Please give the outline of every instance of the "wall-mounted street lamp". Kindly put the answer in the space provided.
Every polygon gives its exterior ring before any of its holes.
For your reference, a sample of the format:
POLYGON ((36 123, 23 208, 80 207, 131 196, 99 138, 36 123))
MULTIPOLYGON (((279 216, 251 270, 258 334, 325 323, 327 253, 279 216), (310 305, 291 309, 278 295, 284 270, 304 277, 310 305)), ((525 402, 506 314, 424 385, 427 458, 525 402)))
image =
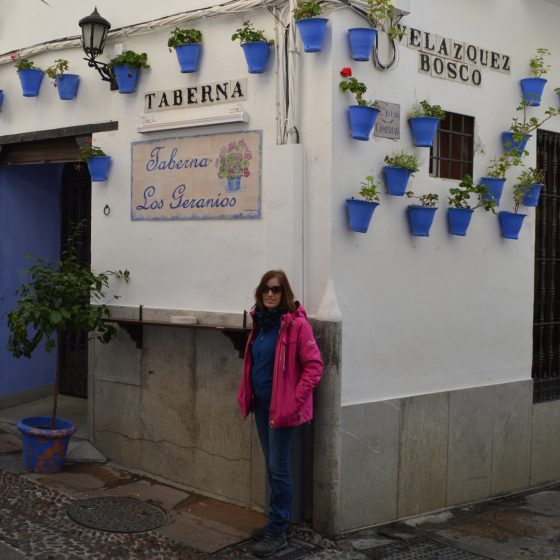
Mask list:
POLYGON ((97 61, 96 58, 102 54, 106 43, 107 35, 111 25, 107 20, 100 16, 96 7, 92 13, 79 21, 79 25, 82 30, 82 39, 83 49, 87 57, 88 66, 96 69, 101 76, 101 80, 110 82, 112 91, 118 88, 112 71, 108 68, 106 63, 97 61))

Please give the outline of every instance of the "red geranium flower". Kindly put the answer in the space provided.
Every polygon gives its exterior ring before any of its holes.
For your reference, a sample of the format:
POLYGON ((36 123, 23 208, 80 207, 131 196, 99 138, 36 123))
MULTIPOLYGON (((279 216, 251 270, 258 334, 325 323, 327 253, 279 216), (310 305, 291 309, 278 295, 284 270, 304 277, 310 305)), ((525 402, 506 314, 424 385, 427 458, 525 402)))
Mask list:
POLYGON ((352 75, 352 71, 350 67, 345 67, 340 71, 340 75, 345 78, 347 77, 351 77, 352 75))

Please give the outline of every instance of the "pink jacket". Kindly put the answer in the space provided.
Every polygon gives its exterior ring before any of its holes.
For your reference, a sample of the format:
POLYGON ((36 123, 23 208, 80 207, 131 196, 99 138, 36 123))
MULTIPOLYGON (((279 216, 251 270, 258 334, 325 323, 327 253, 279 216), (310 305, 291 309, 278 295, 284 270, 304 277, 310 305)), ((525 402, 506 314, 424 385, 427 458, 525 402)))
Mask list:
MULTIPOLYGON (((323 369, 323 362, 305 311, 297 301, 297 311, 284 313, 276 345, 270 413, 270 427, 275 428, 296 426, 312 420, 313 414, 313 390, 320 380, 323 369)), ((246 345, 244 364, 244 368, 237 399, 244 418, 252 411, 253 397, 250 379, 251 365, 251 346, 255 330, 254 326, 246 345)))

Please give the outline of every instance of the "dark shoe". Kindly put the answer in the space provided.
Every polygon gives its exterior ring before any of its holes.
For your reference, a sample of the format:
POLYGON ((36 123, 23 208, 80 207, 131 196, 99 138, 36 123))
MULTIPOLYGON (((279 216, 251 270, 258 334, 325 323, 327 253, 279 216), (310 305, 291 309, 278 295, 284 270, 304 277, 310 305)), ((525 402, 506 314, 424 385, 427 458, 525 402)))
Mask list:
MULTIPOLYGON (((251 539, 259 541, 262 540, 266 532, 266 526, 264 526, 259 528, 255 528, 251 530, 250 535, 251 539)), ((290 526, 286 532, 286 536, 289 540, 293 535, 293 530, 290 526)))
POLYGON ((267 557, 286 547, 288 543, 286 535, 282 533, 278 535, 272 535, 268 533, 265 533, 261 540, 254 545, 253 544, 252 550, 253 554, 259 557, 267 557))

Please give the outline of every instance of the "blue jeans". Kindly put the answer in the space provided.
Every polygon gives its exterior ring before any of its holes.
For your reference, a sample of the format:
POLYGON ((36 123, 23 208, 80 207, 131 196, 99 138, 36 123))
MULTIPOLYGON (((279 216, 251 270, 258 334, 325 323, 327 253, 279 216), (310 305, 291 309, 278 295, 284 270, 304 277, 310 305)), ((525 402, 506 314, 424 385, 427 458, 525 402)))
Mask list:
POLYGON ((267 533, 276 535, 287 531, 291 516, 292 498, 292 483, 290 465, 290 453, 294 428, 279 428, 273 429, 269 427, 270 401, 255 400, 254 407, 255 418, 260 444, 264 455, 270 488, 269 509, 269 515, 266 527, 267 533))

